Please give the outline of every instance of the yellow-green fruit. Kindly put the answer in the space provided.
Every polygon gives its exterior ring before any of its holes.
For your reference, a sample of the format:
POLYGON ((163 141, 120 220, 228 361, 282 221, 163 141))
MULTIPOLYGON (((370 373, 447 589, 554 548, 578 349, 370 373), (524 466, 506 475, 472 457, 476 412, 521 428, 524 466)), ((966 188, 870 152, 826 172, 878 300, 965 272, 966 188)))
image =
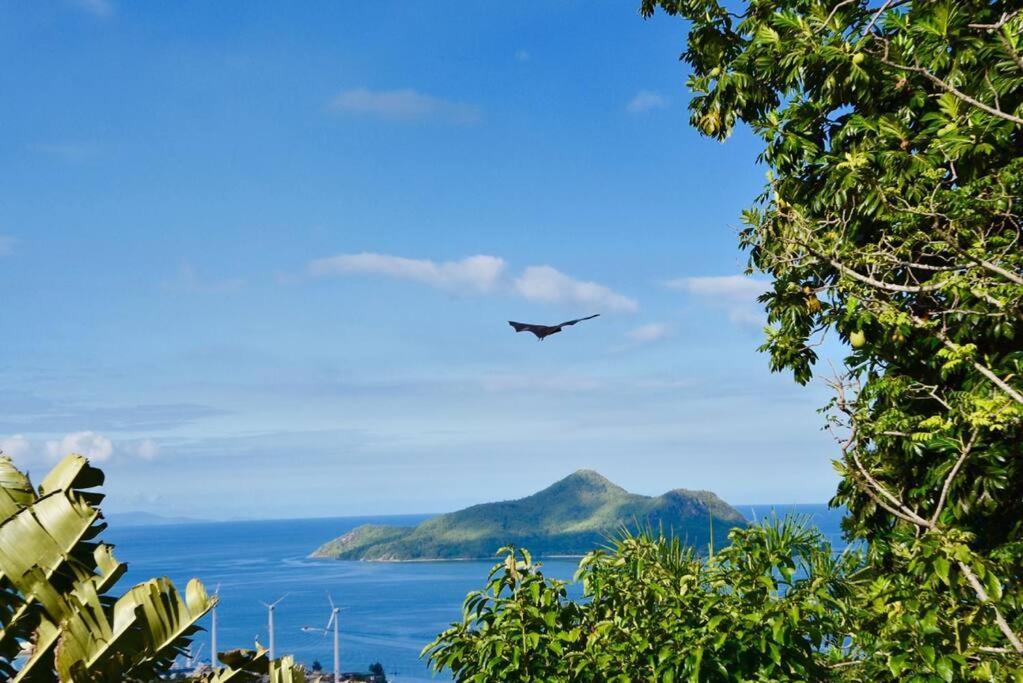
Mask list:
POLYGON ((860 331, 854 331, 849 335, 850 342, 853 348, 861 348, 866 342, 866 336, 864 332, 860 331))
POLYGON ((864 60, 866 56, 862 53, 858 53, 853 54, 852 60, 853 65, 860 65, 864 60))
POLYGON ((807 308, 810 312, 815 313, 819 312, 822 308, 820 300, 815 296, 810 295, 806 301, 807 308))
POLYGON ((904 336, 901 332, 897 331, 892 335, 892 339, 895 343, 900 344, 906 340, 904 336))

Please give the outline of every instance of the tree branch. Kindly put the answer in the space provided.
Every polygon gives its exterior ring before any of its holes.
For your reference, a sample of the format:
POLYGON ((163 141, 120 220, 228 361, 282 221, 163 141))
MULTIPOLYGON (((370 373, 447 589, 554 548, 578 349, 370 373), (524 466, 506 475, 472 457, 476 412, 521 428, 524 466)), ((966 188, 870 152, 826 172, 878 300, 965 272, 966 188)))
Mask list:
MULTIPOLYGON (((927 531, 941 532, 937 522, 937 515, 931 520, 923 519, 890 492, 867 471, 855 453, 856 428, 854 415, 845 398, 844 385, 839 379, 831 384, 837 393, 836 401, 839 409, 850 417, 852 430, 848 439, 842 444, 841 449, 844 455, 851 458, 858 471, 871 486, 866 486, 854 479, 867 494, 884 509, 897 517, 927 531), (887 501, 881 499, 882 494, 887 501)), ((960 560, 957 565, 975 593, 979 601, 992 609, 997 626, 1018 654, 1023 654, 1023 644, 1018 635, 1014 632, 969 565, 960 560)), ((951 480, 973 447, 976 435, 968 443, 943 488, 942 497, 946 496, 951 480)))
POLYGON ((1014 632, 1006 621, 998 608, 991 600, 985 589, 971 568, 965 562, 959 561, 957 563, 960 570, 966 578, 982 603, 988 604, 994 612, 997 625, 1018 654, 1023 654, 1023 643, 1020 639, 1014 632))
POLYGON ((845 265, 834 259, 827 259, 828 263, 843 273, 866 284, 868 284, 876 288, 888 291, 908 293, 923 293, 936 291, 945 286, 945 282, 933 283, 926 285, 903 285, 887 283, 862 274, 850 267, 845 265))
POLYGON ((866 36, 871 30, 884 11, 888 8, 891 3, 891 0, 887 0, 877 11, 867 26, 864 30, 862 35, 866 36))
POLYGON ((830 23, 832 19, 835 15, 838 10, 842 7, 856 1, 857 0, 843 0, 834 6, 829 14, 825 20, 823 25, 826 27, 830 23))
POLYGON ((930 520, 930 526, 935 527, 942 512, 952 483, 964 463, 970 454, 976 441, 977 435, 975 431, 966 445, 964 445, 960 456, 949 473, 945 480, 934 512, 930 520))
POLYGON ((959 246, 953 236, 949 232, 938 227, 938 221, 935 219, 935 227, 940 235, 944 238, 946 243, 954 250, 980 266, 1011 281, 1016 284, 1023 286, 1023 276, 1008 270, 994 263, 973 255, 966 250, 959 246))
MULTIPOLYGON (((1023 405, 1023 395, 1006 382, 999 377, 989 368, 973 359, 971 362, 974 368, 1017 402, 1023 405)), ((935 329, 935 334, 942 342, 945 347, 954 351, 959 349, 958 345, 951 342, 945 334, 940 330, 935 329)))
POLYGON ((888 60, 883 57, 877 57, 880 61, 890 67, 922 75, 945 91, 970 104, 988 113, 1023 126, 1023 119, 988 105, 964 93, 925 69, 920 67, 899 64, 888 60))

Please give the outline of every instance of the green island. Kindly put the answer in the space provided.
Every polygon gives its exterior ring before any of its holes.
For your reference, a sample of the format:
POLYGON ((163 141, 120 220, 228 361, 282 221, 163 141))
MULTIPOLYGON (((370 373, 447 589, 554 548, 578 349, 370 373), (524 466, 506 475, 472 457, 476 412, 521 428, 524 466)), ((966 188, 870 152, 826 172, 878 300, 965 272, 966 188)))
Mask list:
POLYGON ((717 539, 724 539, 731 528, 746 526, 746 521, 740 513, 712 492, 676 489, 655 497, 632 494, 593 470, 580 470, 534 494, 517 500, 480 504, 429 519, 414 527, 362 525, 320 546, 310 556, 319 558, 378 561, 412 561, 492 558, 499 548, 509 544, 528 548, 537 556, 581 556, 608 543, 608 539, 621 529, 660 528, 696 547, 706 547, 710 537, 711 519, 717 539))

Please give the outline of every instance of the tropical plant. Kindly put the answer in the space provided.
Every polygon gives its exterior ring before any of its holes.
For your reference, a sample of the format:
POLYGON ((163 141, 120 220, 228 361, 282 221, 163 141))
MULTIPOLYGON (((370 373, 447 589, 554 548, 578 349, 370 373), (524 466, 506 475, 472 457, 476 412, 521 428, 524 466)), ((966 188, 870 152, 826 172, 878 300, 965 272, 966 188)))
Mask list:
POLYGON ((675 681, 789 681, 828 680, 831 672, 854 660, 846 639, 854 609, 851 588, 861 580, 861 558, 855 551, 835 556, 819 532, 802 520, 788 519, 730 531, 731 546, 704 559, 676 538, 654 533, 622 534, 608 551, 593 552, 582 560, 576 577, 583 589, 582 600, 569 600, 566 583, 545 577, 527 551, 503 548, 504 561, 494 566, 487 587, 466 597, 462 622, 454 624, 423 651, 437 670, 450 669, 458 681, 675 681))
POLYGON ((774 370, 790 370, 801 384, 811 380, 823 338, 832 332, 852 347, 844 370, 830 380, 835 390, 828 421, 840 443, 841 482, 834 502, 850 509, 844 526, 853 537, 868 541, 876 578, 863 596, 863 620, 854 637, 865 654, 855 676, 928 679, 1000 679, 1023 671, 1023 254, 1020 211, 1023 189, 1023 14, 1019 2, 973 0, 754 0, 723 4, 713 0, 642 0, 644 16, 660 8, 691 22, 683 58, 691 69, 691 123, 705 135, 724 140, 740 122, 762 137, 769 185, 745 215, 741 242, 750 254, 750 270, 769 274, 767 350, 774 370))
MULTIPOLYGON (((97 540, 105 526, 98 505, 104 496, 94 490, 104 482, 104 475, 80 455, 68 455, 35 487, 7 456, 0 455, 0 680, 35 682, 60 680, 77 683, 108 681, 152 681, 165 673, 188 648, 200 618, 216 603, 197 579, 189 582, 183 596, 167 578, 155 578, 138 584, 117 598, 109 593, 126 571, 126 565, 116 560, 109 545, 97 540)), ((233 666, 210 674, 204 679, 212 683, 247 680, 263 672, 274 673, 281 683, 304 680, 292 661, 268 662, 265 651, 233 652, 221 657, 233 666)))
POLYGON ((581 607, 568 599, 565 582, 545 577, 527 550, 506 546, 497 552, 505 558, 491 569, 486 589, 468 594, 464 604, 462 622, 454 624, 422 651, 436 670, 450 669, 458 681, 484 682, 493 680, 553 681, 564 675, 566 650, 581 637, 581 607))

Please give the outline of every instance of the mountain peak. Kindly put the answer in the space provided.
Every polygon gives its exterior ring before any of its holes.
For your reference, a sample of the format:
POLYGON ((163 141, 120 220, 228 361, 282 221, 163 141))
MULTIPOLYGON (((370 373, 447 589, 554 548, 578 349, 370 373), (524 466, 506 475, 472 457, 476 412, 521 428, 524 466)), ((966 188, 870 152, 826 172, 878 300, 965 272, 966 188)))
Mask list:
POLYGON ((541 495, 549 493, 556 493, 561 494, 575 491, 619 493, 626 494, 626 490, 611 481, 596 471, 589 469, 580 469, 556 482, 536 495, 541 495))
POLYGON ((573 480, 578 481, 583 481, 608 485, 615 485, 611 481, 596 471, 591 469, 579 469, 566 477, 563 481, 573 480))

